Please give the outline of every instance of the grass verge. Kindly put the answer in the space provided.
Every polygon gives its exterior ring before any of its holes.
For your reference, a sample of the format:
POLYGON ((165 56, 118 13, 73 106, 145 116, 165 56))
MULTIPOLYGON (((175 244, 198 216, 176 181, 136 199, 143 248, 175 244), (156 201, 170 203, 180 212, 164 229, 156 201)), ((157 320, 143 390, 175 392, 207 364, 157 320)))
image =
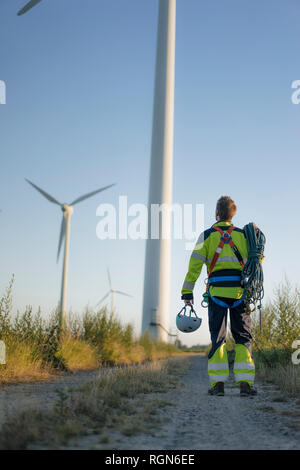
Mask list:
POLYGON ((12 306, 12 291, 14 279, 12 279, 7 289, 0 299, 0 340, 6 344, 6 366, 0 365, 0 383, 13 383, 25 381, 45 380, 62 371, 74 371, 94 369, 108 365, 113 366, 134 364, 182 354, 174 345, 153 341, 147 334, 137 339, 134 334, 132 324, 122 324, 115 314, 103 308, 96 312, 87 308, 81 316, 68 315, 64 336, 59 327, 58 310, 49 315, 45 316, 39 311, 34 313, 31 307, 27 307, 23 313, 14 313, 12 306))
POLYGON ((276 385, 284 395, 292 397, 298 397, 300 393, 300 366, 289 363, 284 364, 276 363, 272 366, 261 361, 257 360, 256 363, 256 375, 258 379, 264 383, 271 383, 276 385))
POLYGON ((58 392, 57 402, 52 407, 45 409, 41 406, 11 410, 2 425, 0 431, 0 449, 14 450, 25 449, 33 445, 45 448, 59 448, 67 445, 69 439, 90 434, 97 434, 103 443, 108 441, 107 433, 113 429, 127 435, 152 432, 158 424, 157 410, 169 405, 163 398, 163 394, 169 390, 180 385, 180 378, 188 367, 189 358, 174 359, 158 361, 136 366, 132 366, 103 372, 97 379, 76 390, 62 390, 58 392))

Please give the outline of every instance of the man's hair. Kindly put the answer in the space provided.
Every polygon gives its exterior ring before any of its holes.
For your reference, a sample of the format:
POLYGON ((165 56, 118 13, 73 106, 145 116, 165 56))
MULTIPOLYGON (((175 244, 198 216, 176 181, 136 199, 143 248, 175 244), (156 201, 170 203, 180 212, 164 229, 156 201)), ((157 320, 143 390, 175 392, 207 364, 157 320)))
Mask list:
POLYGON ((216 208, 216 212, 217 212, 220 219, 220 221, 231 221, 231 220, 236 213, 237 212, 237 208, 233 200, 228 196, 221 196, 217 202, 216 208))

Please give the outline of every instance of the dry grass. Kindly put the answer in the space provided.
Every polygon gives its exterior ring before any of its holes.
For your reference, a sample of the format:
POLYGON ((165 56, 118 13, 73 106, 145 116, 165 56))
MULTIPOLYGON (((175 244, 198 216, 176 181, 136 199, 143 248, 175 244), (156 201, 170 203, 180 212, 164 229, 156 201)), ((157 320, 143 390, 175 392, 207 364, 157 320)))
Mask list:
POLYGON ((263 411, 267 413, 276 413, 276 410, 271 406, 261 406, 257 407, 257 409, 263 411))
POLYGON ((137 341, 133 344, 126 345, 115 340, 104 345, 105 355, 110 357, 110 363, 117 366, 136 364, 140 364, 146 361, 156 361, 160 359, 177 356, 183 356, 185 353, 175 348, 174 346, 163 343, 156 343, 151 341, 151 346, 149 347, 143 340, 137 341))
MULTIPOLYGON (((0 383, 4 384, 13 383, 41 381, 48 380, 60 373, 57 369, 54 369, 52 364, 45 362, 37 353, 33 343, 17 340, 11 340, 7 343, 6 360, 6 365, 0 366, 0 383)), ((63 342, 58 355, 62 356, 68 369, 72 371, 89 370, 98 368, 100 365, 99 356, 96 348, 86 342, 66 337, 63 342)))
MULTIPOLYGON (((91 370, 100 368, 101 366, 110 365, 118 366, 125 365, 140 364, 147 361, 152 361, 178 355, 185 355, 172 346, 143 340, 142 344, 138 341, 132 344, 127 345, 116 340, 112 341, 108 340, 102 347, 100 351, 95 345, 87 341, 66 336, 56 354, 57 358, 62 360, 65 367, 71 371, 91 370)), ((50 379, 54 376, 63 372, 58 369, 54 368, 52 363, 43 360, 41 356, 37 354, 35 345, 30 342, 17 339, 11 340, 7 343, 6 359, 6 366, 0 365, 0 383, 4 384, 9 383, 13 383, 39 381, 50 379)))
POLYGON ((117 340, 108 340, 104 342, 100 356, 104 364, 107 362, 117 366, 121 365, 125 365, 136 364, 144 362, 147 358, 144 348, 140 344, 130 345, 132 344, 127 345, 117 340), (108 358, 109 357, 108 361, 104 358, 108 358))
POLYGON ((187 357, 179 360, 175 359, 116 369, 105 372, 95 380, 76 390, 58 392, 57 402, 53 409, 45 410, 36 408, 16 409, 9 413, 1 428, 0 437, 0 449, 26 449, 30 445, 39 445, 45 448, 57 448, 67 444, 68 440, 72 437, 93 433, 98 434, 104 441, 108 439, 106 435, 107 431, 112 428, 128 435, 144 432, 149 432, 154 429, 158 422, 157 410, 169 405, 159 394, 152 398, 151 393, 161 394, 179 385, 179 378, 187 368, 187 357))
POLYGON ((280 411, 280 414, 284 416, 299 417, 300 417, 300 411, 290 410, 282 410, 284 411, 280 411))
POLYGON ((34 357, 31 345, 23 342, 15 341, 11 341, 8 345, 6 355, 7 362, 5 366, 0 366, 0 379, 1 383, 7 383, 30 382, 40 380, 49 380, 53 375, 53 369, 42 364, 42 359, 34 357))
POLYGON ((300 367, 296 365, 290 364, 285 365, 279 364, 273 366, 275 367, 270 367, 264 364, 259 364, 259 366, 256 373, 258 378, 262 381, 268 383, 273 383, 285 394, 292 397, 297 397, 300 393, 300 367))
POLYGON ((98 368, 100 365, 100 361, 98 353, 96 348, 87 342, 69 337, 66 337, 63 342, 61 349, 61 353, 64 359, 66 365, 71 371, 90 370, 98 368))
POLYGON ((279 395, 274 396, 271 401, 275 403, 281 403, 288 402, 288 400, 286 396, 284 395, 279 394, 279 395))

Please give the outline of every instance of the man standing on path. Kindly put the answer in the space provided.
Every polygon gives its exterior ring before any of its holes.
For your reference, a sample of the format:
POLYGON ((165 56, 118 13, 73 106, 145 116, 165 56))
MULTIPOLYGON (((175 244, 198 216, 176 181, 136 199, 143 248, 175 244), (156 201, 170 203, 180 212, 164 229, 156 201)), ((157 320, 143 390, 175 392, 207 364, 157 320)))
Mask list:
POLYGON ((182 289, 182 299, 186 305, 193 305, 193 289, 202 269, 203 264, 206 263, 208 274, 208 282, 207 286, 209 327, 212 345, 208 358, 208 371, 211 387, 208 394, 220 396, 224 396, 224 383, 228 380, 229 370, 226 347, 227 313, 229 309, 231 330, 235 343, 235 352, 234 373, 236 382, 240 387, 240 396, 252 396, 257 393, 253 386, 255 375, 255 365, 252 357, 251 342, 251 318, 246 310, 243 287, 241 285, 241 270, 247 261, 248 251, 248 244, 242 229, 233 226, 231 221, 237 210, 235 203, 229 196, 223 196, 217 201, 216 212, 217 223, 201 234, 190 258, 189 267, 182 289))

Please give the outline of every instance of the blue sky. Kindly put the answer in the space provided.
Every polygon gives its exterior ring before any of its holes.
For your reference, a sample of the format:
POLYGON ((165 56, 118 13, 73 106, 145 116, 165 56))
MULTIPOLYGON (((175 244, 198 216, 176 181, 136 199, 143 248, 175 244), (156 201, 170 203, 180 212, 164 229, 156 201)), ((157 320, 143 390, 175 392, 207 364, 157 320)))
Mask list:
MULTIPOLYGON (((69 202, 84 193, 114 182, 116 186, 76 207, 72 217, 68 295, 68 306, 79 313, 89 303, 92 307, 108 290, 105 266, 109 266, 115 288, 132 293, 133 299, 119 298, 116 305, 123 322, 133 322, 138 332, 141 322, 145 241, 100 241, 96 236, 96 209, 101 202, 117 204, 119 195, 127 195, 129 203, 147 203, 150 154, 158 0, 45 0, 26 15, 17 18, 16 12, 26 2, 22 0, 0 0, 0 79, 5 81, 7 89, 7 105, 0 105, 0 153, 1 157, 0 192, 1 255, 0 289, 4 290, 13 272, 15 276, 14 308, 23 310, 26 305, 41 306, 45 314, 55 307, 59 297, 62 264, 55 264, 61 214, 59 208, 47 201, 24 181, 25 176, 64 202, 69 202)), ((240 227, 253 220, 259 225, 267 237, 266 260, 264 265, 266 298, 272 297, 274 287, 286 274, 292 282, 297 282, 299 215, 299 151, 300 107, 291 103, 291 82, 300 78, 299 62, 300 42, 299 24, 300 4, 295 0, 233 0, 223 1, 177 0, 175 130, 174 153, 174 203, 205 204, 205 225, 210 226, 214 221, 215 202, 221 194, 230 194, 239 207, 234 223, 240 227)), ((174 328, 176 312, 181 308, 180 292, 190 253, 184 250, 184 241, 174 241, 172 251, 172 290, 170 322, 174 328)), ((204 321, 201 331, 180 339, 189 344, 209 341, 206 310, 198 309, 204 321)), ((196 307, 200 305, 204 272, 195 291, 196 307)))

